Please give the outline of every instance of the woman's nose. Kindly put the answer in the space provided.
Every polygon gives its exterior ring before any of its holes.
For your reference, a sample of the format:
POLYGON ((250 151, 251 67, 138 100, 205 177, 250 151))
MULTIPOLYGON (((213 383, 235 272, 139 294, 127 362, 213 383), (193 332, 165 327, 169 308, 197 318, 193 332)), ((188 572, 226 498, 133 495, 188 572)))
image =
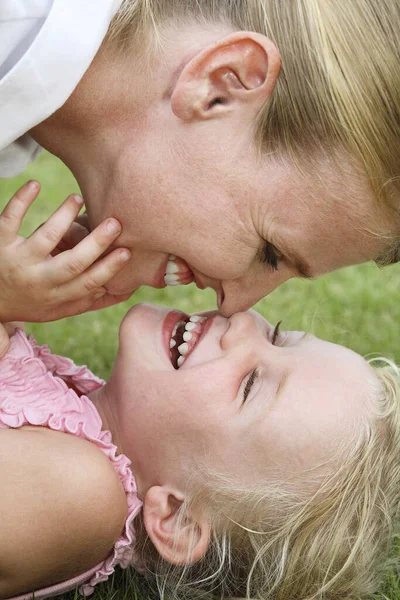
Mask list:
POLYGON ((228 317, 239 311, 246 311, 263 298, 291 277, 290 273, 281 271, 270 274, 265 273, 262 277, 253 277, 251 273, 239 279, 222 281, 222 300, 219 305, 219 310, 223 316, 228 317))

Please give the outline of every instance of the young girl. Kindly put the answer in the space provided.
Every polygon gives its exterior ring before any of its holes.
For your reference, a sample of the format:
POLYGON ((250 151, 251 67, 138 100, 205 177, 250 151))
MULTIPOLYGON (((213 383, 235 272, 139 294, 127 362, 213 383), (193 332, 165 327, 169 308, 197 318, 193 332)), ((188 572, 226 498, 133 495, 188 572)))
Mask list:
POLYGON ((105 383, 67 358, 56 356, 18 328, 12 336, 10 351, 0 363, 0 463, 2 531, 0 543, 0 598, 31 599, 52 596, 79 586, 87 596, 99 582, 106 580, 117 565, 134 567, 156 579, 161 595, 167 590, 176 597, 206 589, 224 595, 286 599, 348 598, 375 591, 378 572, 387 552, 400 495, 400 392, 398 371, 392 364, 377 370, 352 351, 300 332, 280 332, 256 313, 238 313, 227 319, 214 312, 191 316, 148 305, 137 305, 130 310, 121 325, 119 350, 109 382, 105 383))

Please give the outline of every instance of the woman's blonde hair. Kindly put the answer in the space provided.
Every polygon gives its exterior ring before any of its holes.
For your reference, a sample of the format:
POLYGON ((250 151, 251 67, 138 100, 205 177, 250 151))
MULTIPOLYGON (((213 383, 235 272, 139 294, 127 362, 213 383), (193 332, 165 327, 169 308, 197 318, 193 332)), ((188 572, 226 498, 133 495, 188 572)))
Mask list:
POLYGON ((212 527, 212 535, 208 552, 197 564, 177 567, 163 561, 152 546, 140 518, 138 522, 137 556, 148 573, 154 576, 161 597, 182 598, 196 598, 207 594, 281 600, 308 600, 360 598, 377 590, 387 558, 400 498, 400 374, 395 365, 389 362, 376 370, 377 380, 366 401, 366 413, 360 416, 359 428, 353 439, 338 449, 339 464, 335 457, 327 471, 303 474, 302 482, 286 481, 281 483, 261 482, 254 488, 244 487, 208 470, 200 479, 204 483, 181 505, 179 519, 187 525, 187 516, 205 511, 212 527))
MULTIPOLYGON (((302 168, 310 167, 311 157, 334 154, 337 149, 345 149, 349 157, 355 157, 369 177, 370 184, 383 208, 392 208, 400 216, 400 4, 397 0, 231 0, 125 0, 111 25, 109 37, 122 41, 140 37, 161 44, 163 27, 172 22, 178 25, 186 20, 195 20, 204 25, 211 22, 222 22, 237 30, 257 31, 272 39, 281 53, 282 67, 274 92, 260 115, 257 128, 257 140, 262 148, 290 158, 302 168)), ((387 253, 379 259, 384 263, 400 261, 399 237, 388 244, 387 253)))

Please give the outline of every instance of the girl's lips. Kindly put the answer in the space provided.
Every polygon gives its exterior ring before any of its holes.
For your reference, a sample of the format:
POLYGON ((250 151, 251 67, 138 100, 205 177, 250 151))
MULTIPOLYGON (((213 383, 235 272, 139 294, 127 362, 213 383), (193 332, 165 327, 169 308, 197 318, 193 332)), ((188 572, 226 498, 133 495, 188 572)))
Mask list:
POLYGON ((206 320, 204 327, 203 325, 202 331, 196 344, 192 351, 192 352, 198 348, 204 338, 205 337, 212 326, 215 318, 219 313, 215 311, 211 313, 206 314, 204 313, 199 316, 207 316, 207 322, 206 320))
POLYGON ((162 327, 162 337, 163 343, 166 353, 169 361, 170 359, 170 342, 172 335, 173 330, 179 321, 188 319, 189 315, 177 310, 173 310, 168 312, 163 322, 162 327))
MULTIPOLYGON (((212 311, 198 315, 192 315, 192 317, 180 311, 173 310, 169 312, 166 316, 163 323, 162 330, 163 344, 168 358, 175 367, 175 362, 179 357, 179 353, 176 354, 177 350, 177 346, 171 351, 170 343, 177 325, 182 321, 188 322, 193 328, 189 337, 193 339, 184 345, 187 353, 180 358, 181 362, 178 362, 178 368, 191 355, 201 342, 206 335, 213 323, 214 319, 218 314, 216 311, 212 311)), ((177 336, 180 337, 178 332, 177 336)))

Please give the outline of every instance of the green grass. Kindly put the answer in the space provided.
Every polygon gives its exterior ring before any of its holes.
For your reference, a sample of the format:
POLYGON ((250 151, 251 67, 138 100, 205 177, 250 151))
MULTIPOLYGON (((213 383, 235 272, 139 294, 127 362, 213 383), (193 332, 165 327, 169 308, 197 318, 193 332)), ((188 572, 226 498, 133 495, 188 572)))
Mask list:
MULTIPOLYGON (((371 263, 342 270, 311 282, 297 280, 289 281, 255 307, 273 323, 283 318, 284 329, 297 329, 310 331, 322 338, 345 345, 364 355, 384 355, 400 363, 399 325, 400 321, 400 265, 380 270, 371 263)), ((30 325, 28 329, 34 333, 39 342, 48 343, 53 352, 68 356, 78 363, 85 363, 99 376, 107 378, 117 350, 117 337, 119 324, 128 307, 137 302, 144 301, 178 308, 184 311, 194 312, 215 307, 215 294, 209 290, 201 292, 192 286, 160 290, 141 288, 129 302, 101 312, 87 314, 54 323, 30 325)), ((44 154, 19 178, 0 181, 0 209, 20 185, 30 178, 38 179, 42 184, 41 195, 29 212, 23 231, 24 236, 28 234, 44 221, 69 193, 78 190, 76 183, 65 167, 48 154, 44 154)), ((117 574, 112 584, 104 584, 95 596, 101 600, 120 600, 137 597, 137 584, 124 574, 117 574)), ((395 545, 393 566, 388 570, 382 593, 374 596, 374 600, 400 600, 400 582, 398 566, 400 553, 400 544, 395 545)), ((74 599, 74 593, 63 597, 69 600, 74 599)))

